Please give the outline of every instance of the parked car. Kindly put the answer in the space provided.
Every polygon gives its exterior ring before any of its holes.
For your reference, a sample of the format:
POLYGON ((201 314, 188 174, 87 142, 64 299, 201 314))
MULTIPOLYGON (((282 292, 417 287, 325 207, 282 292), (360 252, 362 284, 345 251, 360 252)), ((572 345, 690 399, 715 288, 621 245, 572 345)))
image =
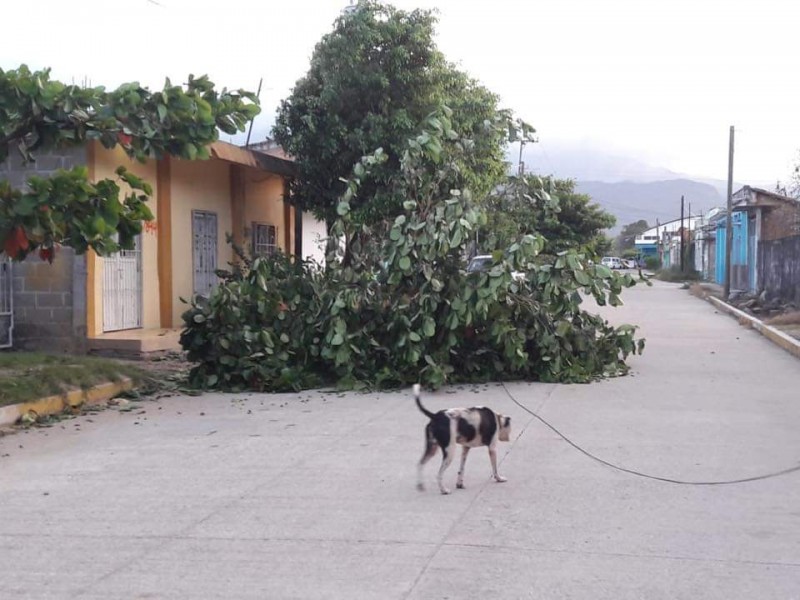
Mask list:
MULTIPOLYGON (((488 271, 492 266, 494 262, 492 255, 477 255, 471 259, 466 268, 467 273, 474 273, 488 271)), ((515 279, 520 280, 525 278, 525 272, 512 271, 512 277, 515 279)))
POLYGON ((623 264, 625 268, 630 269, 636 269, 637 267, 637 261, 634 259, 622 259, 623 264))
POLYGON ((611 269, 621 269, 626 268, 622 261, 619 257, 607 257, 602 257, 601 264, 611 269))

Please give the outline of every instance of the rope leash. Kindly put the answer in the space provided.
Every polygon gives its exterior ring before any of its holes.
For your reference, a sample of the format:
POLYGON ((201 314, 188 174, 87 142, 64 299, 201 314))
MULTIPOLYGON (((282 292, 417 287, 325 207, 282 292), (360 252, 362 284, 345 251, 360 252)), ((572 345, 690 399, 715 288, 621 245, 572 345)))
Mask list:
POLYGON ((774 472, 740 479, 717 481, 688 481, 652 475, 617 465, 598 457, 584 449, 574 442, 543 418, 519 402, 506 387, 505 383, 501 382, 502 387, 510 399, 518 406, 538 420, 555 433, 576 450, 593 460, 610 468, 636 476, 648 479, 681 485, 698 486, 714 486, 738 484, 769 479, 800 471, 800 465, 774 472))

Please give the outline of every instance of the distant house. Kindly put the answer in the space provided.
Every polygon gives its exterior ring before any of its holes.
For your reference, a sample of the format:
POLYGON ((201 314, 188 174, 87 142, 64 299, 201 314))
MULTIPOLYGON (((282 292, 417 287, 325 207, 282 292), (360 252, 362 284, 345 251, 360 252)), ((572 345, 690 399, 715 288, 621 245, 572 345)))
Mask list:
POLYGON ((294 169, 293 161, 216 141, 210 148, 213 157, 205 161, 187 161, 167 157, 142 163, 131 161, 120 149, 108 150, 96 143, 38 156, 36 164, 22 165, 11 160, 0 166, 0 176, 19 186, 33 173, 46 175, 58 168, 86 165, 91 179, 115 178, 114 169, 121 164, 153 185, 153 194, 148 204, 156 217, 138 237, 135 248, 102 258, 91 252, 78 257, 69 249, 61 249, 52 265, 33 257, 12 266, 14 347, 62 351, 113 350, 136 352, 177 348, 177 328, 182 326, 181 314, 188 308, 182 301, 196 294, 208 294, 217 283, 216 269, 224 269, 233 258, 232 247, 226 243, 226 234, 255 253, 268 254, 279 250, 292 255, 303 246, 302 227, 297 226, 296 211, 284 200, 294 169))
MULTIPOLYGON (((733 235, 731 251, 731 291, 758 292, 765 291, 768 296, 800 303, 800 200, 751 186, 745 186, 733 195, 733 211, 731 216, 733 235)), ((719 219, 716 228, 716 279, 718 283, 724 283, 726 247, 726 219, 719 219)))
MULTIPOLYGON (((326 223, 317 219, 310 213, 296 209, 296 238, 300 243, 293 252, 305 260, 312 260, 320 264, 325 264, 325 247, 327 235, 326 223)), ((291 161, 294 159, 268 137, 265 141, 246 145, 246 149, 291 161)))
POLYGON ((717 227, 720 220, 725 218, 726 210, 721 208, 713 208, 705 217, 702 223, 694 232, 695 257, 695 269, 702 275, 703 279, 710 281, 718 281, 717 262, 716 263, 717 251, 717 227))
MULTIPOLYGON (((679 242, 681 227, 681 219, 679 218, 659 224, 636 236, 634 242, 637 253, 642 257, 653 256, 659 257, 665 267, 680 262, 679 242)), ((703 219, 697 215, 684 217, 683 224, 685 231, 693 231, 703 219)))

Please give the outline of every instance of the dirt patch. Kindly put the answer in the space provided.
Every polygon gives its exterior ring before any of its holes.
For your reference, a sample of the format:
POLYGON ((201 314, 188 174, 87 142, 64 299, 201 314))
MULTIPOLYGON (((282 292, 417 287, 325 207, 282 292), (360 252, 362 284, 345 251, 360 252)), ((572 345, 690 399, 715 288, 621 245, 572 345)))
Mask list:
POLYGON ((766 324, 773 326, 796 326, 800 327, 800 311, 792 310, 770 318, 765 321, 766 324))

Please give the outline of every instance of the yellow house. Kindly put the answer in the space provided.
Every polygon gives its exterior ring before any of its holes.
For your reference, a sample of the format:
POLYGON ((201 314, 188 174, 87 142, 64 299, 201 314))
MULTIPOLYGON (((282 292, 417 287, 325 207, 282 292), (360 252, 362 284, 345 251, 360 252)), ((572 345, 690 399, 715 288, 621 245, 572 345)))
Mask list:
POLYGON ((215 271, 227 267, 235 255, 225 236, 231 234, 234 242, 256 253, 271 253, 278 249, 288 254, 294 254, 296 241, 295 209, 283 200, 294 168, 291 161, 216 141, 211 147, 212 158, 204 161, 186 161, 168 157, 158 161, 150 160, 144 164, 132 161, 119 149, 110 151, 95 143, 86 148, 86 162, 91 179, 115 178, 115 169, 122 165, 151 184, 154 190, 149 204, 156 220, 147 223, 133 250, 101 258, 90 251, 86 256, 85 319, 88 350, 115 350, 123 352, 151 352, 178 348, 178 328, 182 327, 181 315, 188 307, 181 299, 208 293, 217 282, 215 271))

